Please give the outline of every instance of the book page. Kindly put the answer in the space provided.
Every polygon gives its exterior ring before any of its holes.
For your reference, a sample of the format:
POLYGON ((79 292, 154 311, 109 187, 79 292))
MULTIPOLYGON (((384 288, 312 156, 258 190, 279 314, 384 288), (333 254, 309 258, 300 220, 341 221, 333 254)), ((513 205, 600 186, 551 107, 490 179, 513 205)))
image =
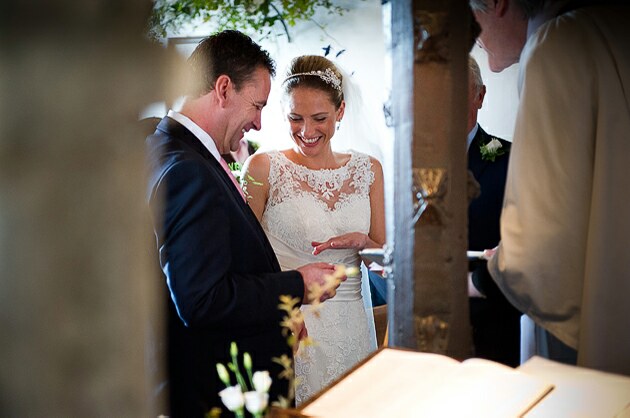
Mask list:
POLYGON ((340 417, 385 417, 406 416, 392 412, 392 407, 408 405, 416 402, 426 402, 430 394, 430 390, 434 381, 440 379, 442 372, 450 367, 458 366, 459 362, 444 356, 429 354, 421 356, 414 352, 390 349, 383 349, 365 364, 353 372, 302 410, 304 414, 329 418, 340 417))
POLYGON ((556 389, 538 405, 526 415, 527 418, 558 417, 630 417, 630 377, 608 373, 580 367, 563 364, 538 357, 534 357, 518 368, 521 372, 542 378, 555 384, 556 389))
POLYGON ((536 377, 527 376, 509 367, 485 360, 471 359, 462 363, 443 355, 392 349, 383 349, 367 362, 302 409, 304 414, 329 418, 342 417, 421 417, 444 416, 479 417, 498 417, 521 416, 553 387, 536 377))
POLYGON ((433 398, 436 402, 429 406, 422 416, 492 417, 520 417, 532 408, 553 389, 553 385, 538 377, 525 375, 508 366, 487 360, 475 358, 462 362, 459 367, 446 377, 443 384, 438 389, 433 398))

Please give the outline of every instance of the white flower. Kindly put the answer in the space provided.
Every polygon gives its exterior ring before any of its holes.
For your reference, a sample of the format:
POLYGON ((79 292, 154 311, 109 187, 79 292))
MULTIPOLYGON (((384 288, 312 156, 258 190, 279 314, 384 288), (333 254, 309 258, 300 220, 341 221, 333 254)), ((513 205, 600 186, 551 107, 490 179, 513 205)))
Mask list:
POLYGON ((219 396, 220 396, 223 403, 229 410, 233 412, 238 410, 242 410, 245 403, 245 400, 243 394, 239 385, 235 385, 227 388, 219 392, 219 396))
POLYGON ((249 391, 244 394, 245 400, 245 404, 246 408, 250 413, 254 414, 258 414, 264 411, 268 404, 268 400, 269 396, 268 393, 264 393, 255 391, 249 391))
POLYGON ((268 392, 272 382, 272 380, 269 375, 269 371, 256 371, 253 376, 252 379, 254 387, 257 392, 264 393, 268 392))
POLYGON ((497 138, 492 138, 491 141, 484 145, 480 145, 480 151, 482 159, 485 160, 494 162, 497 157, 504 154, 506 152, 502 149, 503 145, 497 138))
POLYGON ((500 141, 498 139, 494 138, 485 146, 487 150, 491 153, 493 153, 497 151, 498 149, 502 147, 502 145, 500 141))

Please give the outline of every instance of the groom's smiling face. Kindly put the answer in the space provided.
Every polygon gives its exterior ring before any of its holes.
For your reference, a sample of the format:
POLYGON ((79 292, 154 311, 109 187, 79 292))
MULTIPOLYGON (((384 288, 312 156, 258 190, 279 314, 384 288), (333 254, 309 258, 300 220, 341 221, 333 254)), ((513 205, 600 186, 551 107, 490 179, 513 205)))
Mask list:
POLYGON ((261 130, 261 116, 262 110, 267 103, 271 85, 270 72, 263 67, 259 67, 254 71, 250 80, 244 82, 238 90, 234 88, 231 94, 231 100, 224 140, 222 153, 238 150, 240 140, 244 137, 244 133, 252 129, 257 130, 261 130))

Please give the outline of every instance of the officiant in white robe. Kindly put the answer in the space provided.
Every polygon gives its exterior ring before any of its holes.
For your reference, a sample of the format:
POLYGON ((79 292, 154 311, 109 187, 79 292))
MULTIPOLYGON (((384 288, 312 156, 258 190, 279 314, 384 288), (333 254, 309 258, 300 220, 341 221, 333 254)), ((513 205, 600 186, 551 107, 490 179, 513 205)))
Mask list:
MULTIPOLYGON (((510 302, 535 322, 536 338, 543 336, 558 340, 576 352, 578 365, 630 375, 630 334, 627 323, 630 313, 630 200, 626 195, 630 187, 630 50, 627 46, 630 39, 630 6, 619 2, 546 2, 539 12, 530 12, 529 21, 520 6, 524 3, 540 3, 527 0, 508 0, 477 6, 475 14, 482 27, 481 43, 488 52, 491 69, 499 71, 512 63, 499 60, 509 55, 506 49, 508 35, 496 33, 502 22, 514 19, 510 30, 525 39, 525 29, 530 31, 520 59, 520 98, 501 222, 501 244, 489 264, 491 274, 510 302)), ((540 341, 535 341, 537 349, 541 349, 540 341)))

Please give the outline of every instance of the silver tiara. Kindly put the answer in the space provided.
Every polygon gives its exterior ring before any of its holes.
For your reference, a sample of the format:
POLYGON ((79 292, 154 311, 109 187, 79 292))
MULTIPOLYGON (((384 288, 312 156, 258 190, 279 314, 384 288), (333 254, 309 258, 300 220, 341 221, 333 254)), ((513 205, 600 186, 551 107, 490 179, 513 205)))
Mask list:
POLYGON ((317 76, 340 92, 342 92, 341 81, 337 75, 329 68, 327 68, 323 71, 320 70, 293 74, 287 77, 283 82, 284 83, 290 79, 295 77, 302 76, 317 76))

